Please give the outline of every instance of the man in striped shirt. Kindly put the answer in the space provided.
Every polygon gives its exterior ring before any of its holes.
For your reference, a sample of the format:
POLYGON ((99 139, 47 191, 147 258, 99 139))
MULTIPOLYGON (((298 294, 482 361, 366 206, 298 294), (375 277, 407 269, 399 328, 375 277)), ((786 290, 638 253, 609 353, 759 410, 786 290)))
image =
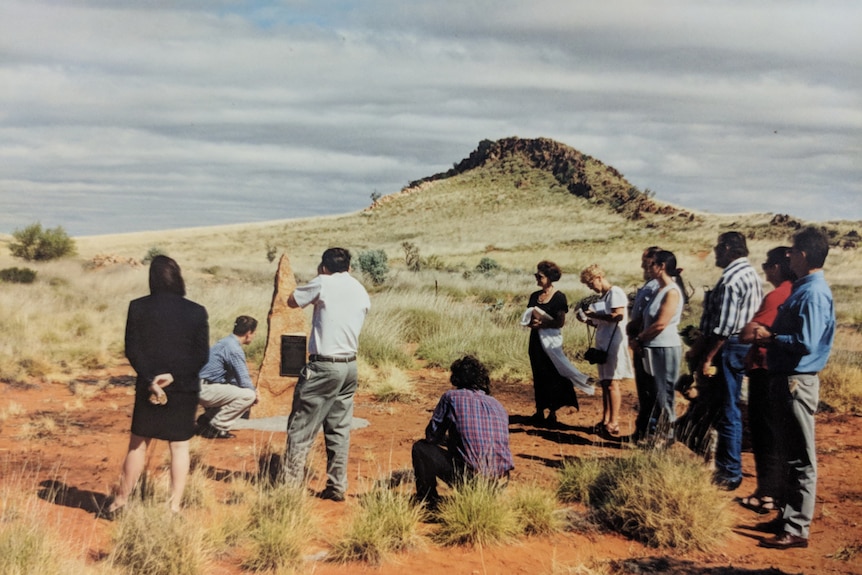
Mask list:
POLYGON ((741 411, 739 406, 741 387, 744 374, 744 360, 750 346, 739 341, 739 333, 759 309, 763 294, 760 278, 747 259, 748 250, 745 238, 741 233, 732 231, 721 234, 714 249, 716 265, 724 270, 716 285, 705 297, 700 329, 703 335, 687 354, 696 366, 696 371, 706 377, 711 377, 722 404, 719 417, 715 424, 718 436, 715 457, 714 484, 731 492, 739 487, 742 479, 741 448, 743 430, 741 411))
POLYGON ((444 393, 437 405, 426 429, 426 437, 413 445, 412 456, 418 499, 424 500, 429 507, 435 508, 439 498, 436 486, 438 476, 450 485, 466 477, 480 475, 492 480, 505 478, 514 467, 509 444, 508 415, 504 407, 490 395, 488 371, 477 358, 468 355, 457 360, 451 366, 450 381, 455 388, 444 393))

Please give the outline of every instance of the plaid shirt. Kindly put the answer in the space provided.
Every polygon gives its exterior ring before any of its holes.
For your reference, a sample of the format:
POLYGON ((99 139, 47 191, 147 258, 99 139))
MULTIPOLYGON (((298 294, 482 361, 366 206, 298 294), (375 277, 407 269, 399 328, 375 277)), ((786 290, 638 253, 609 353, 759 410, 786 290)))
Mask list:
POLYGON ((508 423, 508 415, 505 409, 497 400, 478 390, 468 389, 453 389, 444 393, 437 405, 426 429, 426 440, 436 444, 442 444, 448 438, 446 442, 450 452, 456 459, 460 459, 472 471, 488 477, 496 478, 505 476, 514 466, 509 444, 508 423))
POLYGON ((717 284, 709 293, 704 303, 704 311, 701 319, 700 330, 706 335, 713 335, 722 338, 728 338, 739 333, 759 309, 763 296, 761 281, 756 272, 745 257, 734 260, 725 268, 717 284))

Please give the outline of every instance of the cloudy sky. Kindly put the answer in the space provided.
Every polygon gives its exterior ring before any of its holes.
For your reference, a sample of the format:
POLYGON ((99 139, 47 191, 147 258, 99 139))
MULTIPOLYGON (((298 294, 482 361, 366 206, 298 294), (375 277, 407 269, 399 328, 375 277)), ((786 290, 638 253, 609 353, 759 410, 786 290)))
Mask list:
POLYGON ((353 211, 369 205, 371 193, 390 194, 411 181, 445 170, 470 153, 481 139, 551 137, 616 167, 637 187, 654 191, 658 199, 711 212, 769 211, 815 220, 862 218, 862 1, 848 1, 538 0, 286 0, 280 1, 153 0, 0 0, 0 234, 37 222, 83 235, 267 220, 353 211))

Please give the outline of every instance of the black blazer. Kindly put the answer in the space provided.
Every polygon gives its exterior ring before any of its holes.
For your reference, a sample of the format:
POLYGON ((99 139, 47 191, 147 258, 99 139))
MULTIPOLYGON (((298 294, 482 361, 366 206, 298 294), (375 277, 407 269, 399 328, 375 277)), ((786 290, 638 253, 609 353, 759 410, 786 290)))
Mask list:
POLYGON ((129 304, 125 336, 125 353, 137 375, 137 388, 147 388, 155 376, 164 373, 171 373, 175 381, 165 390, 179 392, 200 392, 198 373, 208 360, 209 346, 208 315, 205 307, 172 293, 159 293, 134 300, 129 304))

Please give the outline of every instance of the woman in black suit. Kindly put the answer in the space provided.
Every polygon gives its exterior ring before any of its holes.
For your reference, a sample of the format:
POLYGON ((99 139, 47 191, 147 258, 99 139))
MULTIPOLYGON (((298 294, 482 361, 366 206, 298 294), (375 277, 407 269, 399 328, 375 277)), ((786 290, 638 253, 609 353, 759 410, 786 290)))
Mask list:
POLYGON ((125 353, 137 375, 129 448, 123 465, 120 485, 104 515, 110 519, 125 505, 146 464, 146 451, 153 438, 169 441, 171 456, 171 482, 170 509, 175 512, 179 511, 189 468, 189 440, 193 435, 200 388, 198 373, 208 360, 209 347, 208 316, 204 307, 185 298, 185 287, 179 266, 173 259, 165 256, 155 256, 149 270, 150 295, 132 301, 129 306, 125 336, 125 353))

